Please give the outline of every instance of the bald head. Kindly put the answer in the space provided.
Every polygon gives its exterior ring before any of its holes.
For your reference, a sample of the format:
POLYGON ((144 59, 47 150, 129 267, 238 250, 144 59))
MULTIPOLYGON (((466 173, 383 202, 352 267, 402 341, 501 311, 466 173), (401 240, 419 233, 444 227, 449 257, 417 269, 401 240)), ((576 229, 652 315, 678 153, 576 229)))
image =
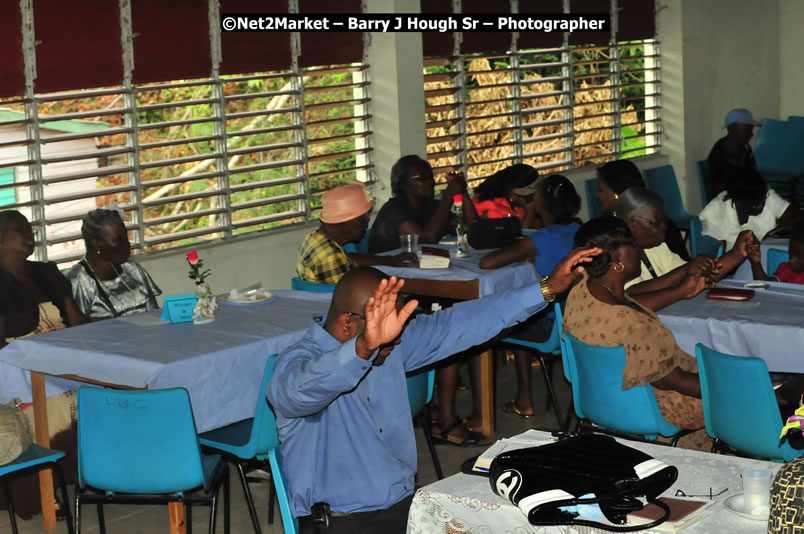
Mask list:
POLYGON ((325 326, 326 330, 332 333, 339 316, 345 313, 363 314, 366 302, 374 293, 382 280, 389 278, 384 273, 372 267, 357 267, 344 275, 335 287, 325 326))

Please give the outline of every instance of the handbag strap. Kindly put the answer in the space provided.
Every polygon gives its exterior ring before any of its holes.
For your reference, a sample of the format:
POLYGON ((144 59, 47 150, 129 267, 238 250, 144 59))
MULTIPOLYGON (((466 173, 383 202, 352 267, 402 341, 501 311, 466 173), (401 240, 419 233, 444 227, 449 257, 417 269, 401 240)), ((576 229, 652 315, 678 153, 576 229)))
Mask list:
MULTIPOLYGON (((648 497, 647 504, 653 504, 662 509, 664 513, 661 517, 650 523, 635 525, 613 525, 590 520, 574 518, 567 520, 534 521, 529 518, 529 522, 533 525, 580 525, 592 527, 614 532, 630 532, 650 529, 659 525, 668 519, 671 512, 669 506, 661 500, 648 497)), ((561 501, 561 506, 569 506, 577 504, 599 504, 611 499, 612 496, 590 498, 576 499, 568 501, 561 501)), ((632 496, 627 498, 636 500, 632 496)), ((625 497, 620 495, 619 498, 625 497)))
POLYGON ((97 287, 100 298, 101 298, 110 310, 115 318, 119 317, 120 315, 115 308, 109 299, 106 291, 85 259, 81 259, 80 263, 87 273, 93 280, 97 287))

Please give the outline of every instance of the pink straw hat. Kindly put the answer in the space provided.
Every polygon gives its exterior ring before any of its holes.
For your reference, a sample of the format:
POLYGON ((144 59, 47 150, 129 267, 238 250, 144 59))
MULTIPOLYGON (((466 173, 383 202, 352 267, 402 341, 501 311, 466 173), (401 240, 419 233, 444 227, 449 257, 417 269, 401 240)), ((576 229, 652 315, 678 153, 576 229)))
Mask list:
POLYGON ((327 192, 321 197, 322 207, 320 218, 322 222, 330 224, 335 224, 351 220, 357 218, 371 210, 372 206, 362 186, 357 184, 352 184, 337 187, 327 192))

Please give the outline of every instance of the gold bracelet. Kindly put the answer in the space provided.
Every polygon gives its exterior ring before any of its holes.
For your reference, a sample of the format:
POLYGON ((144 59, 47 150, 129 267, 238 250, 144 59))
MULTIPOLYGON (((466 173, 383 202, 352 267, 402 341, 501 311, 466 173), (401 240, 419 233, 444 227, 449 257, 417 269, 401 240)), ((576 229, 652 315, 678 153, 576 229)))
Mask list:
POLYGON ((547 285, 547 282, 549 278, 549 275, 541 278, 540 283, 540 289, 543 296, 544 301, 550 303, 555 302, 555 297, 550 291, 547 285))

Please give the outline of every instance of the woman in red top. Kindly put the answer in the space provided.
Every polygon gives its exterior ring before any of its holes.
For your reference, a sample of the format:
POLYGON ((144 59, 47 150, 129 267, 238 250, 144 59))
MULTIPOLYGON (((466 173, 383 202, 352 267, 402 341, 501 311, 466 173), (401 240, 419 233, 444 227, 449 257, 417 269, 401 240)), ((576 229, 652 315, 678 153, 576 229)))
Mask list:
POLYGON ((534 227, 535 218, 528 206, 533 194, 521 191, 533 183, 538 177, 538 171, 529 165, 523 164, 515 164, 492 175, 474 189, 475 195, 472 199, 479 217, 488 218, 500 218, 514 216, 520 218, 523 227, 530 228, 534 227))

